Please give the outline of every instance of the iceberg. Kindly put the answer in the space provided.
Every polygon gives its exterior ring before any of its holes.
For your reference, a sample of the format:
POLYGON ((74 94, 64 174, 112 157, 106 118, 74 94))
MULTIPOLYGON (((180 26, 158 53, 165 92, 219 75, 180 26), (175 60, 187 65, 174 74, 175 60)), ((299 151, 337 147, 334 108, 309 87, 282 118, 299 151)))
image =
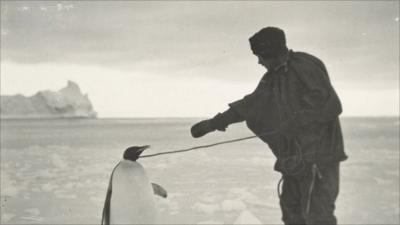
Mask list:
POLYGON ((19 94, 10 96, 1 96, 1 100, 0 117, 3 119, 26 118, 96 118, 97 114, 94 110, 87 94, 82 94, 82 93, 78 85, 72 81, 68 81, 67 86, 58 91, 48 91, 50 90, 40 91, 33 95, 27 97, 19 94))

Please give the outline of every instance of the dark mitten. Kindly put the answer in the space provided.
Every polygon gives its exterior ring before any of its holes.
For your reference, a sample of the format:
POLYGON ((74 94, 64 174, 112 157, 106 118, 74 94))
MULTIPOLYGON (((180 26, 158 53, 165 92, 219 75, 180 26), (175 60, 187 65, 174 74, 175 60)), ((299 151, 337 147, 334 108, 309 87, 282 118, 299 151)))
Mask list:
POLYGON ((212 132, 216 130, 212 125, 211 120, 204 120, 198 123, 197 123, 191 127, 191 133, 194 138, 198 138, 203 136, 208 133, 212 132))

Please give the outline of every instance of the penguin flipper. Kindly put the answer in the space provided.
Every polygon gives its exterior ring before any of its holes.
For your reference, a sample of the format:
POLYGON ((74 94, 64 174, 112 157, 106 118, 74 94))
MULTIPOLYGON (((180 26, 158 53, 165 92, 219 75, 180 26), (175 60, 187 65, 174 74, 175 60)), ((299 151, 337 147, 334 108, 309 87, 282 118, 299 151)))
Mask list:
POLYGON ((110 223, 110 210, 112 191, 112 184, 113 176, 114 172, 116 169, 120 164, 119 162, 114 168, 111 174, 108 187, 104 204, 103 209, 102 215, 102 219, 101 224, 104 225, 109 225, 110 223))
POLYGON ((164 198, 167 198, 167 192, 163 187, 158 184, 154 183, 151 183, 153 189, 153 193, 156 195, 160 196, 164 198))
POLYGON ((104 204, 102 216, 102 220, 101 224, 104 225, 109 225, 110 223, 110 204, 111 196, 112 192, 110 186, 109 187, 107 191, 106 198, 104 204))

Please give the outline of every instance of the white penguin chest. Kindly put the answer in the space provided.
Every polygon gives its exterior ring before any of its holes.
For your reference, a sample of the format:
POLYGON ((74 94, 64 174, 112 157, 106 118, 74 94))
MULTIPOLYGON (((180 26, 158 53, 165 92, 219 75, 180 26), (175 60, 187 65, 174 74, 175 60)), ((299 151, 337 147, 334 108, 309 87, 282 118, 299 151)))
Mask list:
POLYGON ((156 212, 155 204, 152 187, 143 168, 139 163, 125 160, 123 160, 115 170, 113 175, 112 184, 112 190, 110 220, 111 224, 147 224, 155 222, 156 212))

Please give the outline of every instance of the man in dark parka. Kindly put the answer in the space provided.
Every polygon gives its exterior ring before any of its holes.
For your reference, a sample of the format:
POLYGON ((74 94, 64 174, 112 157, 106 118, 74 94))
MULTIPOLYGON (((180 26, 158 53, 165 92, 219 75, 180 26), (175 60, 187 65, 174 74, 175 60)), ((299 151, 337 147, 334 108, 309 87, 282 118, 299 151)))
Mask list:
POLYGON ((282 190, 279 194, 282 213, 282 219, 285 224, 338 224, 334 215, 335 203, 339 190, 339 163, 347 158, 344 149, 341 129, 338 117, 342 110, 340 101, 330 82, 327 70, 321 60, 310 54, 288 50, 284 31, 274 27, 268 27, 260 30, 249 39, 252 52, 258 57, 259 63, 267 69, 255 90, 244 98, 229 104, 229 109, 207 120, 202 121, 194 125, 191 129, 192 136, 197 138, 215 130, 224 131, 230 124, 245 121, 249 129, 268 145, 276 157, 275 170, 282 172, 282 190))

